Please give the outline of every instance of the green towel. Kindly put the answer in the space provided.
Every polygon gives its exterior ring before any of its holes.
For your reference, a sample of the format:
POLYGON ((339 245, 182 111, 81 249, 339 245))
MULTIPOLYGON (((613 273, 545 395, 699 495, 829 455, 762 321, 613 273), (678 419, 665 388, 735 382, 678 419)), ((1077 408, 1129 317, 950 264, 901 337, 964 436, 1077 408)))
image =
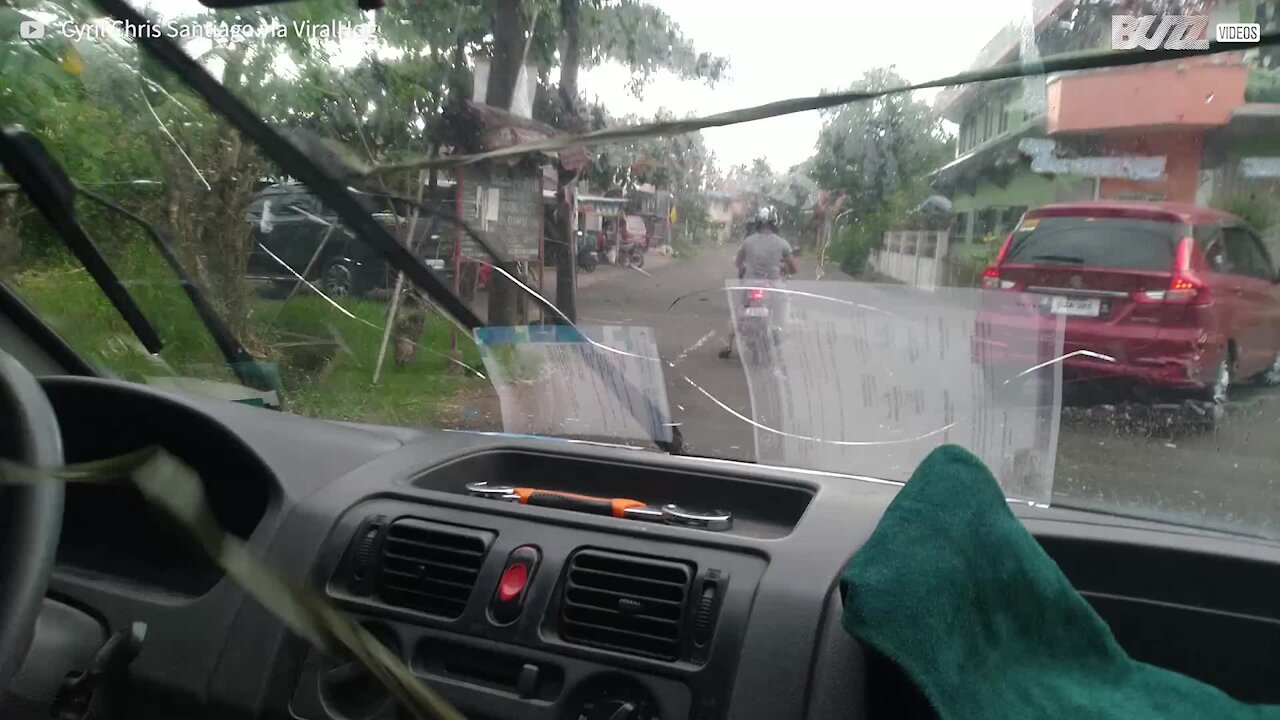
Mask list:
POLYGON ((1104 623, 1010 511, 996 481, 979 459, 957 446, 944 446, 930 453, 890 505, 876 529, 842 574, 843 626, 864 645, 896 665, 918 687, 941 720, 1020 720, 1108 718, 1227 720, 1238 718, 1280 718, 1280 706, 1247 705, 1204 683, 1130 658, 1104 623))

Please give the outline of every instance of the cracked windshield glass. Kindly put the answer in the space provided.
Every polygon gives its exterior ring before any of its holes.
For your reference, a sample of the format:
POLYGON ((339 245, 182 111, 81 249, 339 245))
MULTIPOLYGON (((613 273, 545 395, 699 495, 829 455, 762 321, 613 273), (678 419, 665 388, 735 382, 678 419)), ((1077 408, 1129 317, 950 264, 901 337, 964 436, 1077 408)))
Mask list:
POLYGON ((902 482, 933 447, 956 442, 983 458, 1010 498, 1275 539, 1280 536, 1280 390, 1280 53, 1265 41, 1280 25, 1276 5, 1248 0, 1119 2, 1076 0, 917 3, 909 23, 892 4, 801 1, 760 13, 721 0, 389 0, 377 11, 335 0, 213 11, 196 2, 140 2, 113 21, 92 3, 23 0, 0 7, 0 118, 10 138, 0 202, 1 278, 97 372, 179 392, 327 419, 396 426, 531 435, 902 482), (177 47, 195 62, 178 72, 151 53, 177 47), (223 89, 254 118, 229 121, 223 89))

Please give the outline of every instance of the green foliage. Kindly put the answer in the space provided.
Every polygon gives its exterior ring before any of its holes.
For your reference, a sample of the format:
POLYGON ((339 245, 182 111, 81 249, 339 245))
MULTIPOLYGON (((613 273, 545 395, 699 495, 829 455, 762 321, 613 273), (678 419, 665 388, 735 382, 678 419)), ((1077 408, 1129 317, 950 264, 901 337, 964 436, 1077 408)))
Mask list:
MULTIPOLYGON (((950 137, 944 132, 940 119, 930 106, 904 93, 848 105, 827 113, 814 155, 804 168, 822 189, 837 191, 846 198, 842 209, 853 217, 833 242, 828 254, 848 273, 856 275, 865 271, 870 252, 881 245, 885 232, 910 221, 910 211, 930 193, 924 177, 952 156, 950 137)), ((852 89, 877 90, 907 83, 891 66, 869 70, 852 89)))
POLYGON ((1252 103, 1275 103, 1280 102, 1280 70, 1268 69, 1254 67, 1250 68, 1245 93, 1245 101, 1252 103))
MULTIPOLYGON (((372 385, 373 368, 378 354, 386 308, 384 303, 353 299, 343 300, 344 307, 369 325, 348 319, 316 296, 295 297, 281 313, 279 301, 260 301, 254 314, 263 319, 262 336, 273 344, 274 354, 282 363, 286 397, 292 411, 311 416, 413 426, 452 424, 454 419, 441 415, 450 409, 440 401, 464 393, 477 393, 489 383, 462 373, 447 360, 453 335, 452 325, 437 317, 430 318, 419 342, 416 360, 403 366, 393 363, 389 349, 379 385, 372 385), (324 354, 318 365, 312 354, 317 351, 324 354), (292 342, 314 343, 288 346, 292 342)), ((479 353, 466 336, 460 337, 461 362, 480 369, 479 353)))
MULTIPOLYGON (((585 177, 595 188, 629 191, 642 184, 671 189, 679 195, 693 195, 703 192, 716 177, 715 156, 706 146, 703 135, 699 132, 682 135, 646 138, 641 140, 603 146, 594 149, 594 160, 585 177)), ((649 120, 630 116, 617 121, 623 124, 635 124, 649 120)), ((656 121, 674 119, 670 113, 658 112, 652 120, 656 121)), ((617 123, 606 116, 605 121, 609 126, 617 123)))
POLYGON ((794 243, 808 224, 808 211, 816 197, 818 188, 808 175, 808 162, 787 172, 774 171, 765 158, 756 158, 749 166, 740 164, 730 169, 727 175, 726 186, 743 198, 750 212, 764 206, 773 206, 778 213, 783 235, 794 243))
POLYGON ((584 5, 581 19, 584 65, 590 67, 608 61, 621 62, 633 71, 631 90, 639 97, 654 71, 669 70, 681 78, 706 80, 713 83, 724 74, 728 66, 726 59, 698 51, 666 13, 655 7, 636 0, 599 0, 584 5))
POLYGON ((1241 192, 1214 200, 1213 207, 1235 215, 1242 219, 1257 231, 1262 232, 1270 228, 1276 223, 1278 206, 1274 200, 1264 194, 1241 192))
MULTIPOLYGON (((713 189, 721 180, 714 153, 707 148, 702 134, 698 132, 682 135, 650 138, 595 148, 592 164, 584 175, 595 192, 615 191, 632 192, 637 186, 646 184, 672 191, 676 200, 677 227, 673 229, 673 240, 688 238, 690 242, 703 242, 711 233, 709 214, 704 193, 713 189)), ((658 112, 654 120, 673 119, 670 113, 658 112)), ((626 123, 644 122, 639 118, 629 117, 622 120, 626 123)), ((610 125, 614 122, 604 114, 604 121, 610 125)))
POLYGON ((840 233, 829 249, 829 257, 839 265, 842 271, 854 276, 865 273, 871 252, 881 246, 886 232, 898 225, 911 206, 911 196, 904 191, 886 198, 885 203, 874 211, 863 214, 854 213, 847 225, 842 225, 840 233))
MULTIPOLYGON (((282 309, 280 301, 254 298, 247 338, 257 354, 280 365, 284 393, 290 411, 320 417, 413 425, 442 422, 440 400, 462 391, 473 393, 488 384, 451 371, 446 357, 450 349, 452 326, 436 317, 429 321, 420 341, 416 361, 397 367, 388 356, 380 385, 372 385, 373 366, 380 343, 385 304, 357 299, 343 300, 343 307, 371 326, 345 317, 317 296, 298 296, 282 309)), ((169 271, 135 245, 127 258, 116 258, 120 273, 167 345, 158 359, 149 356, 81 267, 71 263, 52 263, 5 277, 5 282, 55 327, 76 351, 107 375, 144 383, 149 377, 180 376, 236 383, 169 271)), ((462 361, 479 368, 479 354, 465 336, 461 345, 462 361)))
MULTIPOLYGON (((281 317, 244 277, 251 236, 243 212, 260 182, 283 179, 253 145, 207 107, 165 68, 120 38, 100 37, 73 42, 51 32, 40 42, 18 38, 18 24, 35 11, 56 20, 93 21, 102 15, 89 0, 27 0, 22 13, 0 2, 0 123, 29 127, 76 181, 104 193, 172 233, 176 253, 197 284, 251 352, 281 364, 287 391, 302 412, 377 421, 423 421, 433 399, 458 380, 445 371, 449 363, 427 349, 407 368, 388 368, 383 388, 371 391, 372 364, 381 335, 377 330, 345 318, 314 298, 297 298, 281 317)), ((186 49, 275 127, 306 130, 338 143, 367 162, 392 162, 429 153, 439 116, 452 98, 467 98, 471 60, 493 55, 493 0, 394 0, 376 16, 378 40, 356 49, 293 34, 293 22, 361 21, 350 0, 325 0, 202 13, 199 20, 289 25, 285 38, 188 42, 186 49)), ((7 282, 14 284, 94 363, 133 379, 172 374, 224 380, 233 379, 170 272, 136 228, 80 203, 85 223, 167 343, 159 362, 142 351, 127 327, 24 199, 0 196, 0 264, 7 282)), ((712 82, 725 70, 726 61, 698 51, 666 14, 637 0, 582 0, 582 59, 586 66, 613 61, 632 69, 636 93, 659 70, 712 82)), ((706 217, 698 194, 714 172, 714 158, 695 134, 618 152, 601 161, 600 177, 665 185, 683 194, 678 213, 694 228, 706 217)), ((526 0, 520 10, 534 30, 527 60, 537 66, 543 90, 538 112, 557 112, 553 72, 562 32, 558 0, 526 0)), ((380 327, 383 304, 351 301, 347 309, 380 327)), ((450 329, 431 321, 423 343, 437 350, 447 346, 450 329)), ((609 121, 603 107, 583 105, 593 128, 609 121)))
MULTIPOLYGON (((947 159, 947 136, 931 107, 907 94, 896 94, 869 101, 850 104, 828 113, 818 141, 810 175, 824 188, 842 191, 847 199, 847 207, 863 213, 875 213, 890 196, 903 190, 947 159)), ((879 90, 907 83, 891 67, 871 69, 852 88, 862 90, 879 90)))

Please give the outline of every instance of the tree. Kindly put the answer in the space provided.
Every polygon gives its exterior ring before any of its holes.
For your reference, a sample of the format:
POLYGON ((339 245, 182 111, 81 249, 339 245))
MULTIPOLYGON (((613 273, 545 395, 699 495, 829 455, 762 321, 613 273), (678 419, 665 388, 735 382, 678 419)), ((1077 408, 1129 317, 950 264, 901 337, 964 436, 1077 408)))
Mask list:
MULTIPOLYGON (((622 62, 633 72, 632 91, 638 95, 655 70, 667 69, 681 77, 704 79, 712 83, 724 72, 728 61, 703 53, 698 53, 665 13, 656 8, 631 0, 559 0, 557 12, 549 13, 548 22, 535 25, 529 37, 529 53, 538 65, 539 100, 535 102, 535 117, 574 134, 587 128, 577 85, 579 64, 592 66, 608 60, 622 62), (553 49, 558 52, 560 71, 558 87, 550 84, 550 69, 554 60, 553 49)), ((558 254, 556 298, 558 306, 571 320, 576 318, 575 259, 572 252, 558 254)), ((573 174, 561 169, 557 189, 558 206, 556 228, 565 249, 574 248, 574 220, 563 206, 567 185, 574 179, 573 174)), ((490 320, 495 312, 498 292, 490 294, 490 320)), ((595 113, 596 119, 602 120, 603 113, 595 113)), ((499 61, 495 51, 495 68, 499 61)))
MULTIPOLYGON (((599 123, 599 108, 562 99, 578 96, 570 37, 578 36, 583 67, 606 61, 622 61, 643 81, 661 67, 685 77, 719 77, 725 61, 697 52, 664 13, 634 0, 578 0, 579 33, 569 33, 574 13, 559 11, 559 0, 390 0, 388 8, 374 15, 378 36, 361 57, 332 58, 333 44, 288 33, 285 42, 217 36, 205 44, 189 43, 187 48, 226 85, 277 127, 305 129, 342 143, 371 164, 427 155, 435 141, 435 125, 449 101, 469 98, 469 58, 495 58, 490 78, 497 100, 508 103, 522 56, 536 63, 545 82, 541 94, 562 100, 538 106, 559 116, 582 107, 582 122, 599 123), (562 71, 557 85, 549 73, 558 61, 562 71)), ((0 7, 0 28, 12 41, 0 42, 0 66, 9 82, 0 94, 0 120, 23 123, 40 136, 76 179, 89 182, 156 179, 161 189, 130 203, 130 208, 173 225, 181 254, 198 269, 197 278, 235 324, 248 310, 242 276, 249 235, 242 210, 256 183, 268 178, 283 179, 237 132, 137 47, 114 38, 73 43, 51 36, 41 43, 18 41, 17 24, 29 16, 0 7)), ((201 13, 198 19, 252 24, 365 19, 348 0, 201 13)), ((88 1, 32 2, 23 11, 47 13, 58 19, 86 21, 101 15, 88 1)), ((25 223, 17 203, 0 204, 0 229, 16 253, 25 223)), ((577 124, 557 123, 571 131, 577 124)))
MULTIPOLYGON (((847 271, 858 272, 869 250, 880 242, 884 229, 901 220, 905 210, 928 195, 926 175, 949 159, 949 138, 943 129, 939 118, 930 106, 904 92, 848 105, 827 113, 814 156, 808 164, 810 175, 822 189, 838 191, 846 197, 846 211, 852 211, 853 221, 833 251, 847 271)), ((875 91, 907 83, 890 66, 869 70, 852 89, 875 91)))
MULTIPOLYGON (((704 191, 715 174, 714 154, 706 148, 704 137, 700 132, 681 135, 654 137, 598 147, 587 177, 593 184, 608 189, 629 191, 642 184, 649 184, 679 192, 695 193, 704 191)), ((653 118, 625 117, 619 120, 605 116, 604 125, 625 124, 670 120, 676 117, 669 112, 660 109, 653 118)))
MULTIPOLYGON (((889 195, 913 183, 919 183, 926 174, 946 161, 947 136, 943 130, 940 119, 928 105, 904 92, 844 106, 827 114, 812 162, 812 176, 822 188, 843 191, 847 196, 850 207, 869 213, 880 207, 889 195)), ((891 67, 869 70, 851 90, 876 91, 907 83, 891 67)))
POLYGON ((705 80, 714 84, 728 69, 728 59, 697 51, 692 43, 663 10, 636 0, 593 0, 584 7, 582 23, 584 66, 593 67, 607 61, 620 62, 633 71, 631 90, 639 97, 653 73, 659 70, 668 70, 683 79, 705 80))
MULTIPOLYGON (((576 288, 576 219, 570 212, 567 192, 569 184, 575 179, 574 173, 559 167, 556 197, 557 232, 563 251, 557 254, 556 299, 557 307, 571 323, 577 321, 576 288)), ((581 51, 580 0, 560 0, 560 19, 563 30, 560 50, 561 67, 558 97, 559 104, 563 109, 563 127, 571 132, 582 132, 584 125, 578 109, 578 73, 581 51)))
MULTIPOLYGON (((585 176, 593 187, 626 193, 641 185, 651 185, 673 193, 679 223, 688 232, 702 232, 707 229, 709 221, 704 193, 715 188, 722 181, 714 153, 707 148, 702 133, 696 132, 682 135, 655 137, 598 147, 585 176)), ((633 116, 615 120, 602 111, 593 121, 601 127, 619 123, 634 124, 651 120, 633 116)), ((674 114, 661 110, 651 119, 657 121, 674 119, 674 114)))
MULTIPOLYGON (((816 183, 808 176, 808 163, 797 166, 784 173, 773 170, 766 158, 761 157, 753 160, 750 165, 739 164, 728 172, 728 181, 739 195, 744 198, 751 211, 764 206, 773 206, 777 212, 785 234, 794 242, 799 242, 807 227, 807 213, 816 199, 817 191, 816 183)), ((735 230, 735 234, 741 234, 740 228, 735 230)))
MULTIPOLYGON (((521 10, 521 0, 496 0, 494 22, 493 61, 490 68, 486 93, 486 104, 510 110, 518 78, 525 56, 525 22, 521 10)), ((516 286, 499 273, 492 276, 488 301, 488 319, 491 324, 499 326, 511 326, 519 324, 518 311, 518 294, 516 286)), ((499 267, 514 276, 518 271, 514 263, 502 263, 499 267)))

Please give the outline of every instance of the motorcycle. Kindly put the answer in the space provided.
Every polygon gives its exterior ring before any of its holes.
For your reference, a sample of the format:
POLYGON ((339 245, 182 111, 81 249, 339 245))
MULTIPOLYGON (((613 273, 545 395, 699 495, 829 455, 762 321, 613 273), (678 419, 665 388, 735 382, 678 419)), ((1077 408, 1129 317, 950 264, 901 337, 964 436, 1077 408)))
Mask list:
POLYGON ((771 362, 773 351, 781 340, 782 332, 781 324, 782 320, 779 304, 782 294, 769 292, 775 288, 772 283, 763 282, 758 286, 746 290, 744 305, 737 323, 737 331, 746 362, 755 365, 767 365, 771 362))
POLYGON ((589 273, 595 270, 599 262, 596 252, 592 247, 584 245, 577 250, 576 260, 579 270, 589 273))
POLYGON ((642 268, 644 264, 644 257, 646 249, 644 245, 639 243, 632 243, 619 248, 617 264, 622 267, 634 266, 638 268, 642 268))

